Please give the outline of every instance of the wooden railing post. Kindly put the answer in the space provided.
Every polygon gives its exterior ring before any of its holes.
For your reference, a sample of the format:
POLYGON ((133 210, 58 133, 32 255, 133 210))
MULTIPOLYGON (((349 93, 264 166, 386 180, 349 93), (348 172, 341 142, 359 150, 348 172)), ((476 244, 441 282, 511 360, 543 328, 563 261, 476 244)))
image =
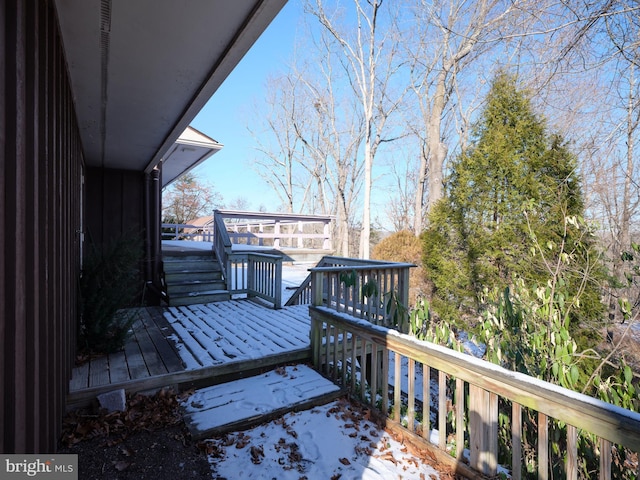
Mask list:
POLYGON ((332 246, 332 240, 331 235, 330 222, 326 222, 324 223, 323 232, 324 237, 323 242, 323 247, 321 247, 325 250, 331 250, 332 246))
MULTIPOLYGON (((299 221, 297 227, 298 233, 301 234, 304 232, 304 225, 302 221, 299 221)), ((299 248, 303 248, 304 244, 303 239, 301 235, 299 235, 297 241, 297 247, 299 248)))
POLYGON ((497 439, 498 423, 498 396, 469 383, 469 434, 470 464, 471 468, 489 476, 497 475, 497 462, 498 444, 497 439))
POLYGON ((522 406, 516 402, 512 402, 511 432, 512 440, 512 470, 511 475, 513 480, 521 480, 522 476, 522 406))
POLYGON ((273 284, 275 290, 274 294, 275 294, 274 308, 279 310, 282 306, 282 287, 281 289, 282 281, 282 256, 276 261, 275 268, 275 278, 273 284))
POLYGON ((321 306, 323 303, 323 291, 324 275, 322 271, 315 271, 311 273, 312 303, 313 306, 321 306))
POLYGON ((538 411, 538 424, 537 428, 538 434, 538 448, 537 452, 538 464, 538 480, 547 480, 549 477, 549 431, 548 416, 538 411))
POLYGON ((278 249, 279 247, 280 249, 281 241, 280 237, 281 233, 280 228, 281 230, 281 225, 280 220, 276 220, 274 226, 274 248, 278 249))

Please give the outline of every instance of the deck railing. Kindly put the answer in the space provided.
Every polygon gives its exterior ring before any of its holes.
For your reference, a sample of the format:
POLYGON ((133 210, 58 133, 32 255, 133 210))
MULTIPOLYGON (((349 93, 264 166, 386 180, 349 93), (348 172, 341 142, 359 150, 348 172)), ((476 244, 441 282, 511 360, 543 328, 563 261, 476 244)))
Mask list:
POLYGON ((305 304, 321 304, 338 312, 343 312, 358 318, 362 318, 376 325, 395 326, 402 329, 407 320, 409 269, 415 266, 411 264, 371 260, 364 260, 330 256, 325 256, 316 267, 310 269, 310 275, 293 294, 286 305, 305 304))
POLYGON ((232 295, 239 294, 245 294, 250 297, 258 297, 272 303, 275 309, 281 308, 282 257, 256 252, 235 252, 222 217, 214 213, 213 248, 223 271, 223 275, 227 282, 227 288, 232 295))
POLYGON ((312 356, 315 368, 358 396, 387 419, 388 425, 450 463, 458 472, 471 476, 477 472, 494 478, 501 467, 509 471, 512 479, 530 478, 549 479, 553 467, 563 469, 562 478, 577 479, 579 474, 578 443, 586 438, 593 442, 592 462, 596 469, 580 473, 582 478, 612 479, 612 462, 617 468, 628 469, 629 478, 637 478, 638 461, 625 464, 615 457, 625 448, 637 454, 640 450, 640 415, 595 399, 500 367, 474 357, 410 337, 397 331, 352 318, 321 305, 319 295, 316 306, 310 307, 312 356), (510 425, 508 439, 504 437, 504 425, 510 425), (564 466, 552 463, 564 457, 564 466))
POLYGON ((259 246, 269 246, 275 249, 286 248, 306 248, 332 250, 331 223, 333 217, 314 215, 270 213, 217 210, 216 214, 224 219, 227 226, 232 243, 259 246))
POLYGON ((188 240, 210 242, 214 242, 214 229, 210 226, 205 227, 196 225, 188 224, 162 223, 162 240, 188 240))
POLYGON ((228 287, 231 294, 245 294, 250 297, 257 297, 272 303, 275 309, 279 309, 282 305, 282 257, 277 255, 244 252, 246 253, 232 253, 229 257, 228 269, 229 273, 228 287))
POLYGON ((270 247, 275 249, 286 248, 299 248, 332 250, 331 224, 333 217, 329 216, 252 212, 224 210, 216 210, 213 217, 208 222, 201 225, 166 223, 162 224, 162 240, 186 240, 214 242, 216 224, 215 216, 222 220, 228 231, 229 238, 232 244, 265 247, 270 247))

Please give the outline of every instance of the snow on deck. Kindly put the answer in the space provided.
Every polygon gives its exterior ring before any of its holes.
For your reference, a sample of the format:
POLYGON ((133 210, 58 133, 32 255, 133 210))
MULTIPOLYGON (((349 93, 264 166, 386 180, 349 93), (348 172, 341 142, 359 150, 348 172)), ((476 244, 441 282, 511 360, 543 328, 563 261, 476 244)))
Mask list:
POLYGON ((247 427, 281 415, 292 410, 308 407, 335 399, 341 392, 339 387, 307 366, 299 365, 279 368, 265 374, 209 387, 196 391, 183 406, 185 413, 185 420, 193 437, 197 439, 205 436, 247 427))
POLYGON ((300 305, 273 310, 246 300, 231 301, 166 308, 164 315, 176 333, 176 347, 181 358, 188 370, 219 365, 233 361, 259 359, 267 356, 310 349, 310 320, 307 306, 300 305))

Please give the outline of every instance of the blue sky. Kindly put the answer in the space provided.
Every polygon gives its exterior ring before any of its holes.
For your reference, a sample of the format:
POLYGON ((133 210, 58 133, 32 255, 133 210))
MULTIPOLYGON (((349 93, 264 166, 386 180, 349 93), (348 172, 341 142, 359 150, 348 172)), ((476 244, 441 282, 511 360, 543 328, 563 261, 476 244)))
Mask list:
POLYGON ((251 118, 260 118, 260 98, 264 96, 266 79, 277 72, 286 69, 293 53, 297 27, 302 16, 302 6, 300 1, 291 1, 286 4, 278 15, 194 120, 192 126, 224 145, 223 149, 193 171, 194 175, 203 180, 210 181, 222 195, 226 205, 241 196, 248 201, 250 210, 258 210, 262 204, 269 211, 275 211, 280 203, 276 194, 264 182, 250 166, 257 153, 254 148, 255 142, 248 130, 251 118))

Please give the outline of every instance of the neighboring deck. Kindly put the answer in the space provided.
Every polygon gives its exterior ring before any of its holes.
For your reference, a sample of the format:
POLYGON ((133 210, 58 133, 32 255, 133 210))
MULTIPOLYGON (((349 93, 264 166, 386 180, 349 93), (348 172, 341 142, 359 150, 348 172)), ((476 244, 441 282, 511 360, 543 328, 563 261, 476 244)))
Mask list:
POLYGON ((310 320, 307 306, 288 307, 278 310, 269 309, 248 300, 231 301, 180 307, 137 309, 138 319, 134 325, 133 334, 123 351, 94 359, 73 369, 67 404, 69 410, 84 405, 101 393, 122 388, 129 392, 152 390, 168 386, 211 385, 257 372, 267 368, 291 362, 310 360, 310 320))

